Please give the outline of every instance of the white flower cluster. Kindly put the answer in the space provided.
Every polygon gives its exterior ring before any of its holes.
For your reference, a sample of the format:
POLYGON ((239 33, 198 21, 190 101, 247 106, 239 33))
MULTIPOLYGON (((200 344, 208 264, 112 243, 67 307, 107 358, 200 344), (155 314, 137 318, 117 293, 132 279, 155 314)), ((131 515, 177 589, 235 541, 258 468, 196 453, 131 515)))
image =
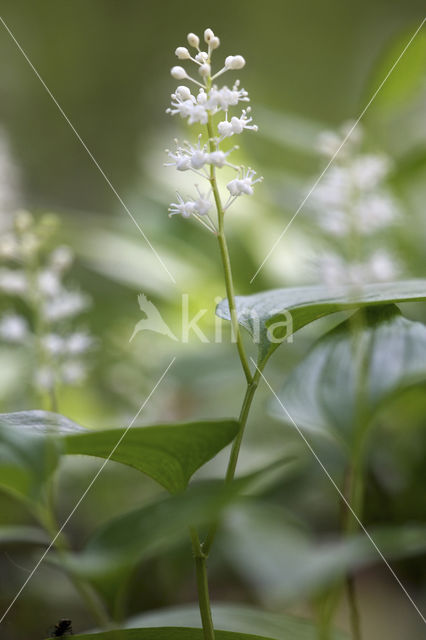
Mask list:
POLYGON ((69 289, 64 283, 67 273, 73 262, 73 254, 69 246, 54 246, 52 240, 53 232, 57 223, 53 216, 43 216, 37 223, 29 212, 22 211, 15 214, 13 226, 0 237, 0 260, 3 265, 0 269, 0 291, 12 298, 20 299, 19 308, 27 307, 25 315, 9 310, 0 315, 0 340, 21 345, 34 354, 38 366, 33 378, 33 383, 38 389, 51 390, 59 384, 76 384, 84 380, 86 373, 84 354, 94 346, 94 340, 86 330, 73 327, 75 318, 91 305, 90 297, 76 289, 69 289))
POLYGON ((399 215, 397 203, 385 183, 391 168, 389 160, 385 156, 363 152, 361 148, 364 136, 359 123, 355 129, 351 123, 346 123, 338 133, 328 131, 321 134, 318 145, 319 151, 329 159, 333 159, 333 163, 313 193, 312 200, 316 215, 316 222, 323 232, 331 239, 333 246, 332 252, 318 259, 318 265, 324 281, 329 285, 346 283, 359 284, 369 281, 384 281, 394 279, 398 273, 398 262, 384 249, 371 249, 372 243, 377 245, 373 234, 398 221, 399 215), (350 130, 350 136, 345 140, 350 130))
MULTIPOLYGON (((240 195, 253 195, 253 184, 259 182, 262 178, 254 179, 256 173, 251 169, 245 169, 228 161, 228 157, 237 147, 224 150, 219 147, 225 139, 242 133, 246 130, 257 131, 258 127, 252 123, 249 106, 241 110, 240 115, 229 116, 230 107, 238 107, 239 103, 248 103, 249 99, 247 91, 241 87, 237 79, 230 89, 227 85, 219 87, 213 82, 226 71, 239 70, 245 66, 245 59, 240 55, 232 55, 225 58, 224 66, 212 75, 212 54, 220 46, 220 41, 210 28, 204 31, 205 52, 200 49, 200 37, 190 32, 187 37, 188 45, 194 50, 193 54, 185 47, 181 46, 176 49, 175 53, 179 60, 191 61, 196 67, 201 80, 190 76, 182 66, 174 66, 171 70, 171 75, 178 80, 187 80, 198 87, 195 96, 187 85, 180 85, 171 96, 171 106, 166 112, 172 115, 179 115, 191 125, 198 123, 207 127, 205 142, 201 133, 195 145, 185 142, 180 146, 176 139, 176 151, 166 150, 170 160, 165 166, 174 166, 179 171, 192 171, 212 183, 215 179, 215 170, 226 166, 237 172, 237 177, 227 183, 229 196, 222 210, 226 210, 240 195)), ((216 234, 216 226, 209 214, 212 207, 212 189, 203 194, 196 184, 197 195, 185 199, 177 192, 177 202, 170 205, 169 216, 179 214, 185 218, 193 217, 216 234)))

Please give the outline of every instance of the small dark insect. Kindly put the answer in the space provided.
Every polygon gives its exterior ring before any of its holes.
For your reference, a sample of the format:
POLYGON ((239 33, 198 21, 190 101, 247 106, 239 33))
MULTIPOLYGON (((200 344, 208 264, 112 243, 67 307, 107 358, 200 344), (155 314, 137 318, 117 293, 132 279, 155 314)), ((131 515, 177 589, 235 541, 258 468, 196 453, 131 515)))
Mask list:
POLYGON ((55 626, 50 636, 51 638, 58 637, 62 637, 66 636, 73 635, 72 626, 71 620, 67 619, 61 619, 55 626))

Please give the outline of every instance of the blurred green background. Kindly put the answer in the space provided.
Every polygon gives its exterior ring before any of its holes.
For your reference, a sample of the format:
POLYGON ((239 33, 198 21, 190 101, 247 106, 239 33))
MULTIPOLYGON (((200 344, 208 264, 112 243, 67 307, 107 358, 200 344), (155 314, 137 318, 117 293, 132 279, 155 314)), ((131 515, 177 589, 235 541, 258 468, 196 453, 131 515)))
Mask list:
MULTIPOLYGON (((264 288, 316 282, 312 261, 320 241, 312 230, 309 216, 303 210, 252 286, 250 279, 325 164, 314 149, 317 133, 358 116, 424 17, 424 3, 416 0, 360 0, 235 2, 219 0, 208 7, 192 0, 183 3, 92 0, 26 2, 3 0, 1 15, 113 185, 174 276, 175 287, 3 26, 0 26, 0 220, 22 206, 36 213, 55 212, 61 219, 60 240, 72 246, 78 256, 71 278, 94 298, 85 322, 99 339, 89 381, 82 387, 60 391, 60 412, 90 427, 127 425, 173 355, 178 357, 172 370, 141 416, 141 423, 236 414, 243 388, 239 365, 231 345, 202 344, 194 337, 189 344, 172 343, 167 337, 147 333, 127 342, 140 315, 135 294, 143 292, 154 301, 175 332, 179 332, 181 293, 190 294, 190 310, 209 309, 199 326, 212 337, 215 299, 224 295, 215 239, 185 220, 167 217, 167 207, 179 183, 172 169, 163 168, 164 150, 176 136, 186 136, 183 123, 165 114, 175 83, 169 75, 175 47, 184 43, 187 31, 201 32, 210 25, 222 40, 220 55, 241 53, 247 60, 241 83, 249 92, 259 133, 241 139, 240 161, 252 166, 266 178, 253 199, 236 205, 228 224, 237 292, 247 294, 264 288)), ((394 162, 391 184, 405 217, 394 238, 405 277, 423 277, 425 268, 426 128, 426 31, 422 30, 363 118, 368 148, 386 152, 394 162)), ((423 398, 416 394, 381 419, 370 464, 366 521, 399 524, 424 521, 425 420, 423 398)), ((275 487, 267 498, 286 507, 320 534, 336 527, 337 500, 329 483, 291 429, 265 416, 266 391, 262 389, 255 404, 240 470, 252 470, 277 450, 297 452, 299 463, 283 486, 275 487)), ((42 637, 48 626, 61 617, 71 617, 78 631, 91 624, 71 586, 59 572, 44 564, 4 622, 1 636, 7 640, 42 637)), ((360 578, 366 638, 423 638, 422 622, 384 566, 379 561, 360 578)), ((158 491, 152 482, 111 463, 67 529, 76 547, 80 546, 91 530, 110 515, 139 504, 158 491)), ((189 545, 141 567, 139 587, 131 601, 131 613, 195 599, 189 545)), ((24 382, 28 364, 18 350, 4 347, 1 351, 1 411, 10 411, 39 406, 24 382)), ((220 553, 212 562, 212 598, 259 603, 259 597, 220 553)), ((98 466, 94 462, 67 462, 60 477, 58 512, 64 519, 98 466)), ((270 378, 276 388, 318 335, 338 318, 310 326, 272 360, 270 378)), ((24 580, 36 556, 14 549, 0 556, 0 602, 5 606, 24 580)), ((425 564, 416 559, 395 563, 395 569, 420 604, 426 595, 425 564)), ((9 498, 1 497, 2 523, 28 522, 26 514, 9 498)), ((316 445, 327 467, 339 469, 338 454, 319 441, 316 445)), ((310 614, 303 601, 274 603, 275 610, 310 614)), ((405 307, 408 316, 426 321, 426 312, 422 304, 405 307)), ((222 474, 226 457, 221 455, 203 473, 222 474)), ((343 628, 346 623, 344 607, 339 615, 343 628)))

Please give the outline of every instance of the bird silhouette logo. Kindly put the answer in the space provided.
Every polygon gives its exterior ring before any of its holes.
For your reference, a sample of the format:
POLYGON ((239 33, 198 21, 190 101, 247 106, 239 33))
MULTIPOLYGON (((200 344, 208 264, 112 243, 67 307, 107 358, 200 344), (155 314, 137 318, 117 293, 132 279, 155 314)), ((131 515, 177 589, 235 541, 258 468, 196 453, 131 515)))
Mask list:
POLYGON ((138 294, 138 303, 141 310, 147 317, 142 319, 135 325, 133 333, 129 340, 129 344, 139 332, 148 330, 165 335, 178 342, 178 339, 170 329, 162 317, 156 306, 143 294, 138 294))

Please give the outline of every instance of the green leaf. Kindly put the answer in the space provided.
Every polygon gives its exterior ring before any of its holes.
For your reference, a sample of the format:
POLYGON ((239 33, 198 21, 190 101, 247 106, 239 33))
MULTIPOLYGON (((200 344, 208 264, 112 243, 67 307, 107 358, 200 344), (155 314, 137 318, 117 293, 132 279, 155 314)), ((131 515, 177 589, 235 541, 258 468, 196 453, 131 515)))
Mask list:
POLYGON ((94 533, 81 553, 72 555, 68 554, 66 562, 73 570, 86 578, 98 581, 105 582, 106 577, 113 577, 114 590, 117 591, 117 575, 128 572, 137 563, 169 549, 188 537, 188 527, 208 524, 218 516, 219 512, 237 496, 241 488, 247 485, 247 481, 238 480, 230 487, 225 487, 222 481, 199 482, 189 487, 186 492, 171 496, 162 497, 150 504, 119 516, 106 523, 94 533))
POLYGON ((44 531, 36 527, 28 526, 24 526, 4 525, 0 527, 0 546, 11 546, 17 544, 25 544, 38 546, 49 545, 50 539, 44 531))
MULTIPOLYGON (((66 454, 79 454, 107 458, 135 468, 151 477, 173 494, 185 489, 192 474, 233 440, 238 430, 238 423, 234 420, 223 420, 201 421, 176 424, 160 424, 152 426, 89 431, 58 414, 36 411, 0 414, 0 422, 14 428, 19 441, 20 431, 37 438, 35 434, 54 433, 60 438, 66 454)), ((43 439, 37 441, 40 447, 43 439)))
MULTIPOLYGON (((366 285, 356 293, 346 287, 338 287, 314 286, 271 290, 247 296, 237 296, 236 301, 238 319, 241 326, 245 327, 258 347, 258 366, 262 368, 268 359, 282 341, 306 325, 317 319, 342 310, 399 302, 418 301, 426 301, 426 280, 412 280, 393 283, 382 283, 366 285)), ((216 308, 217 315, 226 320, 230 319, 227 300, 222 300, 216 308)))
POLYGON ((407 48, 407 43, 413 34, 414 27, 408 31, 404 31, 386 52, 376 69, 371 79, 371 84, 368 89, 368 96, 370 96, 380 84, 381 88, 375 97, 374 104, 374 112, 381 114, 385 111, 400 111, 417 93, 421 93, 424 86, 424 62, 426 58, 426 34, 421 30, 407 48), (389 75, 389 71, 398 59, 398 72, 389 75), (382 82, 386 76, 386 83, 382 82))
POLYGON ((25 501, 35 502, 40 499, 46 482, 54 471, 59 461, 59 447, 52 437, 46 437, 40 438, 38 434, 27 429, 20 429, 19 421, 9 418, 17 414, 0 414, 0 487, 25 501))
POLYGON ((301 428, 328 435, 349 443, 357 423, 360 403, 358 383, 360 360, 354 356, 354 325, 359 327, 356 344, 367 352, 367 369, 363 374, 363 422, 366 426, 374 417, 376 413, 390 397, 412 386, 426 381, 426 326, 403 317, 396 306, 390 306, 361 311, 355 316, 342 323, 321 338, 302 361, 291 373, 279 395, 282 406, 275 398, 271 404, 272 414, 282 420, 288 421, 290 417, 301 428))
MULTIPOLYGON (((282 640, 317 640, 317 632, 313 623, 305 619, 283 613, 272 613, 244 605, 218 604, 212 604, 212 611, 215 627, 235 632, 256 634, 282 640)), ((200 618, 198 604, 170 608, 146 613, 135 617, 128 621, 126 625, 130 628, 139 627, 151 627, 162 626, 166 624, 175 626, 198 627, 200 618)), ((346 635, 335 632, 330 640, 343 640, 346 635)))
MULTIPOLYGON (((343 577, 347 571, 353 571, 374 564, 379 564, 383 562, 370 540, 362 532, 346 539, 329 539, 324 542, 318 542, 302 529, 289 523, 287 516, 282 509, 272 505, 251 503, 234 508, 227 518, 224 534, 227 543, 222 546, 229 561, 243 578, 248 582, 261 599, 269 603, 276 604, 314 595, 343 577)), ((426 548, 426 528, 422 526, 408 526, 397 528, 372 528, 369 532, 384 556, 389 559, 401 558, 423 554, 426 548)))
MULTIPOLYGON (((75 640, 204 640, 203 630, 199 629, 180 627, 159 627, 157 628, 133 629, 78 635, 74 636, 75 640)), ((216 640, 284 640, 281 638, 276 637, 274 638, 249 634, 224 631, 215 631, 215 636, 216 640)))

